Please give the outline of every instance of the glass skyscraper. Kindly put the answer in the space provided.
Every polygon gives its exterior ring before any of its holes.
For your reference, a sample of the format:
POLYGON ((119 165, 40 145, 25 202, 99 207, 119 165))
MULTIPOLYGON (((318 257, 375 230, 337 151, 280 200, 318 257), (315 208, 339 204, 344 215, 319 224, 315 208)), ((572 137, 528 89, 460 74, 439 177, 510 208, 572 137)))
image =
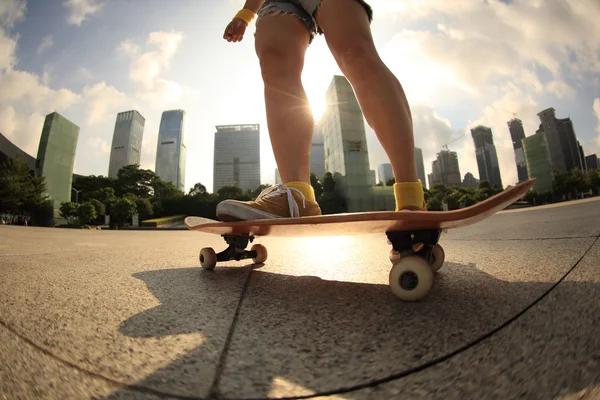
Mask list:
POLYGON ((416 166, 417 171, 417 175, 422 184, 425 189, 427 186, 427 182, 426 182, 424 165, 423 154, 421 149, 415 147, 414 150, 416 166))
POLYGON ((541 128, 545 133, 551 157, 553 168, 555 169, 570 172, 574 167, 583 170, 582 162, 573 125, 570 118, 558 119, 555 116, 555 108, 549 108, 538 113, 541 123, 541 128))
POLYGON ((216 193, 222 186, 236 186, 244 190, 256 190, 260 185, 260 130, 259 125, 238 125, 216 126, 217 132, 215 133, 214 152, 213 185, 213 192, 216 193))
POLYGON ((135 110, 118 113, 116 119, 111 150, 108 176, 111 178, 117 178, 118 172, 124 166, 135 164, 139 165, 141 157, 141 149, 145 119, 139 112, 135 110))
POLYGON ((185 191, 185 185, 186 148, 185 144, 184 129, 186 112, 183 110, 171 110, 163 112, 159 130, 155 168, 155 173, 164 181, 170 182, 180 190, 185 191))
POLYGON ((47 188, 46 193, 53 204, 54 209, 60 208, 60 203, 70 201, 71 197, 73 170, 75 155, 80 128, 76 125, 56 112, 46 115, 43 127, 37 155, 36 168, 37 174, 45 176, 47 188))
POLYGON ((522 141, 523 147, 529 178, 537 179, 532 188, 540 193, 549 192, 553 191, 553 185, 554 177, 552 160, 545 132, 540 129, 535 134, 525 138, 522 141))
POLYGON ((524 154, 522 145, 522 141, 525 137, 525 135, 522 121, 517 118, 508 121, 509 130, 513 144, 514 149, 516 166, 517 166, 518 182, 522 182, 528 180, 528 174, 524 154))
POLYGON ((479 172, 479 179, 482 181, 486 181, 492 186, 496 185, 498 188, 503 189, 498 159, 496 149, 493 140, 492 130, 489 128, 481 125, 471 129, 471 132, 475 147, 476 156, 479 172))

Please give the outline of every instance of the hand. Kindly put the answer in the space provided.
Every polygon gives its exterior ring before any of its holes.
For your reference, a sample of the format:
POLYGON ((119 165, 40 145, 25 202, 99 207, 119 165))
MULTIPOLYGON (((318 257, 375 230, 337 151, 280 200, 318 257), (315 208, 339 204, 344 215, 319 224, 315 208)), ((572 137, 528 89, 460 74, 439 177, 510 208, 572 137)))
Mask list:
POLYGON ((229 42, 240 42, 243 38, 247 25, 242 19, 238 18, 234 18, 228 25, 225 30, 223 38, 229 42))

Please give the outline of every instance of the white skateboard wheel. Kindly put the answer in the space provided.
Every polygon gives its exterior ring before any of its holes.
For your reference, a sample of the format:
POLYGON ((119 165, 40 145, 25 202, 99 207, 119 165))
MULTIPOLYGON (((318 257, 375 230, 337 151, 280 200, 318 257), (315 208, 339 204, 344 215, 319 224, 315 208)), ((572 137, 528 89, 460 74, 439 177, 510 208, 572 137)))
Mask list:
POLYGON ((430 291, 433 281, 433 272, 431 266, 422 258, 418 256, 407 256, 401 258, 398 262, 394 264, 390 272, 389 279, 390 288, 393 294, 402 300, 407 301, 416 301, 426 296, 430 291))
POLYGON ((432 252, 433 260, 431 264, 432 271, 435 272, 439 270, 442 266, 444 262, 445 258, 445 253, 441 245, 437 244, 432 247, 432 252))
POLYGON ((258 264, 262 264, 263 263, 267 260, 268 254, 266 247, 260 244, 256 244, 251 247, 251 251, 255 251, 257 256, 253 258, 254 263, 258 264))
POLYGON ((217 260, 215 251, 211 248, 202 248, 200 252, 199 258, 202 269, 211 270, 215 268, 217 260))

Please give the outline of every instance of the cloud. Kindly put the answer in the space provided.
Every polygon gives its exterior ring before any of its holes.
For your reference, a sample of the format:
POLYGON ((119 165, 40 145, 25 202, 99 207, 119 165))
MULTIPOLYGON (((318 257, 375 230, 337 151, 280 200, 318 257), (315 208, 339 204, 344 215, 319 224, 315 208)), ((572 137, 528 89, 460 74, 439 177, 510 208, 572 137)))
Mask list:
POLYGON ((600 98, 596 98, 594 101, 593 105, 593 109, 598 122, 597 124, 596 131, 598 135, 596 139, 597 152, 598 150, 600 153, 600 98))
POLYGON ((89 16, 96 14, 101 11, 104 5, 103 3, 96 0, 67 0, 62 4, 67 8, 69 12, 68 19, 68 23, 74 25, 80 26, 85 19, 89 16))
POLYGON ((137 88, 137 98, 146 101, 156 107, 161 107, 181 103, 184 99, 197 98, 197 92, 174 81, 160 77, 164 72, 168 71, 184 37, 182 32, 173 31, 167 32, 160 31, 150 33, 147 44, 153 50, 143 51, 141 46, 130 40, 121 41, 117 51, 121 54, 131 58, 129 76, 137 88))
POLYGON ((87 106, 87 118, 86 123, 91 126, 99 124, 114 116, 112 112, 109 118, 109 111, 117 112, 121 108, 129 106, 130 102, 126 95, 112 86, 108 86, 104 81, 91 86, 86 85, 82 91, 83 99, 87 106))
POLYGON ((110 147, 107 141, 99 137, 94 137, 88 139, 87 143, 90 148, 94 149, 96 156, 105 156, 109 154, 110 152, 110 147))
POLYGON ((48 35, 43 38, 42 41, 38 47, 37 52, 38 55, 45 51, 47 49, 53 46, 54 44, 53 36, 52 35, 48 35))
POLYGON ((4 0, 0 2, 0 29, 4 29, 8 30, 12 28, 15 23, 23 19, 25 14, 26 4, 26 0, 4 0))

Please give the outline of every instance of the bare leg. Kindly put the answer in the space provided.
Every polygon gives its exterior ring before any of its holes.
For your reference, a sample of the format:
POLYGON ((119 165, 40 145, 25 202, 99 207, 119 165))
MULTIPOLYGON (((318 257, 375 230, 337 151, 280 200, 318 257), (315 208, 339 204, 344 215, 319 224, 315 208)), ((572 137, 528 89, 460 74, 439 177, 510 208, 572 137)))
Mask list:
POLYGON ((367 15, 363 7, 355 0, 324 0, 317 13, 316 18, 323 31, 328 45, 340 68, 355 90, 360 105, 368 123, 375 131, 391 162, 396 182, 414 182, 418 180, 414 155, 414 145, 412 119, 408 103, 401 84, 379 57, 374 44, 367 15))
POLYGON ((267 15, 258 22, 255 42, 265 88, 265 99, 268 129, 275 157, 283 183, 294 181, 310 182, 310 150, 314 124, 309 102, 301 81, 301 75, 304 64, 305 53, 309 43, 309 34, 306 28, 294 15, 267 15))

